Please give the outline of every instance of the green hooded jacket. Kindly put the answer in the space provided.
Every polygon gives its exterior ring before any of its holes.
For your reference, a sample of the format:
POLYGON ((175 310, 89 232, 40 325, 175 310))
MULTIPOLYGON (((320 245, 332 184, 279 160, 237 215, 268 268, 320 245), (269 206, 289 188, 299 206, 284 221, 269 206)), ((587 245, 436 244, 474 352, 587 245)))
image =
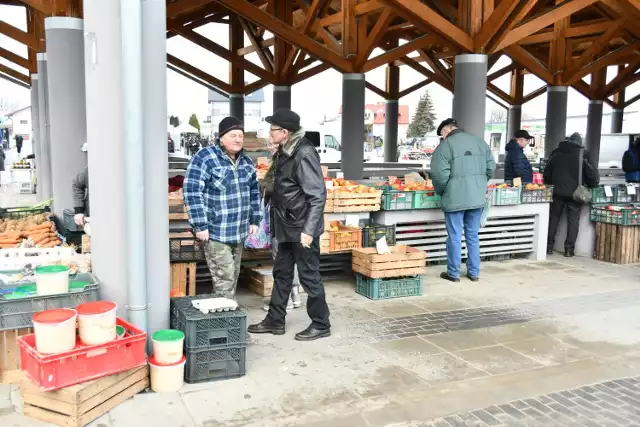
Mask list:
POLYGON ((431 177, 435 189, 442 199, 442 207, 444 212, 451 212, 474 209, 484 207, 488 181, 492 176, 496 166, 493 156, 489 147, 483 140, 456 128, 439 145, 434 152, 431 161, 431 177))

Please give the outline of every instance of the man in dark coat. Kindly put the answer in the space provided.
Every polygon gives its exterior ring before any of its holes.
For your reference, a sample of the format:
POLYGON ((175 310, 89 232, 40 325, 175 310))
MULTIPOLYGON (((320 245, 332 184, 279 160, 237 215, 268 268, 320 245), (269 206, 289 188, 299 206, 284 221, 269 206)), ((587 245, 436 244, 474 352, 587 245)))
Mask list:
MULTIPOLYGON (((573 194, 579 184, 578 180, 579 160, 580 151, 583 150, 582 139, 578 133, 574 133, 559 145, 550 158, 544 172, 544 180, 545 184, 554 186, 553 195, 553 202, 551 203, 548 236, 547 253, 552 254, 558 225, 563 211, 566 207, 567 225, 567 234, 565 242, 565 257, 573 257, 575 253, 575 244, 579 231, 580 210, 583 205, 573 200, 573 194)), ((588 162, 589 154, 584 150, 582 164, 582 184, 591 188, 597 186, 599 182, 599 172, 588 162)))
POLYGON ((517 177, 521 178, 522 183, 533 183, 533 171, 531 165, 524 152, 524 148, 528 146, 533 138, 526 130, 518 130, 513 139, 509 141, 505 148, 506 151, 504 181, 513 181, 513 179, 517 177))
POLYGON ((624 153, 622 161, 622 167, 625 174, 626 181, 630 183, 640 183, 640 135, 630 142, 629 149, 624 153))
POLYGON ((21 154, 21 152, 23 145, 23 139, 22 135, 16 135, 15 137, 17 152, 19 154, 21 154))
POLYGON ((320 163, 320 158, 314 145, 305 138, 305 131, 300 125, 300 116, 289 109, 279 109, 271 116, 264 118, 270 125, 270 142, 279 146, 274 159, 275 167, 274 190, 271 205, 271 232, 278 245, 277 253, 273 271, 274 285, 268 313, 265 319, 260 323, 249 326, 248 333, 269 333, 282 336, 285 332, 286 306, 292 289, 294 277, 294 265, 297 265, 301 284, 308 296, 307 303, 307 312, 311 320, 310 326, 295 336, 296 341, 309 341, 330 336, 329 310, 327 305, 324 287, 319 269, 320 257, 320 237, 324 231, 324 209, 326 198, 326 189, 320 163))

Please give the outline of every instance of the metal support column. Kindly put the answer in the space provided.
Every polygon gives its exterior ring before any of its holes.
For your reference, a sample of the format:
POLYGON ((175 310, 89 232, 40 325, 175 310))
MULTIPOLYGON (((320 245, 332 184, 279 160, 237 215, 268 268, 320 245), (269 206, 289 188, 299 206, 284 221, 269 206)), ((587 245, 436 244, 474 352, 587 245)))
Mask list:
POLYGON ((345 179, 356 180, 362 179, 364 166, 364 130, 365 108, 365 75, 360 73, 348 73, 343 75, 342 96, 342 120, 341 124, 342 168, 345 179))
POLYGON ((548 86, 547 91, 546 132, 545 139, 545 158, 549 158, 551 153, 558 145, 562 141, 566 138, 567 104, 568 97, 567 86, 548 86))
POLYGON ((291 109, 291 86, 274 86, 273 93, 273 112, 279 109, 291 109))
POLYGON ((38 90, 39 79, 38 74, 31 74, 31 122, 32 126, 31 133, 31 137, 32 151, 35 156, 34 162, 36 166, 36 193, 38 201, 43 201, 43 194, 41 186, 42 180, 42 168, 38 167, 38 162, 42 160, 42 154, 40 153, 41 143, 39 135, 39 108, 38 99, 39 95, 38 90))
POLYGON ((84 62, 83 19, 67 17, 51 17, 45 19, 45 23, 48 69, 48 86, 50 107, 48 111, 50 116, 50 142, 52 189, 54 212, 60 219, 63 215, 63 209, 73 209, 72 181, 87 165, 86 155, 81 151, 81 147, 87 140, 84 62))
POLYGON ((611 133, 622 133, 623 127, 624 109, 613 109, 611 117, 611 130, 610 128, 611 133))
POLYGON ((143 100, 144 152, 145 220, 147 298, 149 303, 148 316, 148 332, 150 337, 157 330, 169 328, 169 295, 171 287, 169 269, 158 266, 169 266, 168 232, 169 228, 167 194, 168 170, 168 150, 158 149, 158 141, 166 139, 167 96, 166 89, 166 0, 142 0, 142 72, 144 77, 142 86, 143 100))
POLYGON ((39 80, 38 79, 39 131, 39 135, 41 143, 41 160, 36 159, 37 163, 37 167, 41 169, 41 175, 42 181, 38 184, 42 191, 42 196, 43 200, 49 200, 52 196, 52 179, 51 164, 50 133, 49 97, 47 57, 46 53, 37 53, 37 64, 39 80))
POLYGON ((398 99, 390 99, 386 101, 385 110, 385 129, 383 145, 384 149, 384 162, 395 162, 398 160, 397 156, 398 134, 399 108, 398 99))
POLYGON ((603 109, 603 100, 590 100, 588 109, 587 126, 585 147, 589 156, 589 163, 595 167, 598 167, 599 161, 600 145, 602 129, 603 109))
POLYGON ((234 117, 238 119, 244 123, 244 94, 229 94, 230 112, 230 116, 234 117))
POLYGON ((507 141, 514 137, 515 133, 521 128, 522 105, 510 105, 508 109, 507 126, 507 133, 506 137, 507 141))
MULTIPOLYGON (((124 317, 126 313, 128 281, 127 272, 128 253, 126 232, 125 177, 123 173, 114 173, 115 168, 122 168, 125 154, 124 131, 124 109, 122 71, 122 57, 120 1, 84 0, 83 7, 85 30, 85 61, 87 128, 89 145, 88 158, 89 167, 92 234, 91 238, 92 254, 92 269, 101 282, 101 298, 118 302, 118 315, 124 317)), ((163 266, 158 269, 169 268, 163 266)))
POLYGON ((455 61, 455 88, 453 106, 453 117, 462 129, 484 140, 487 81, 487 55, 479 54, 464 54, 456 56, 455 61))

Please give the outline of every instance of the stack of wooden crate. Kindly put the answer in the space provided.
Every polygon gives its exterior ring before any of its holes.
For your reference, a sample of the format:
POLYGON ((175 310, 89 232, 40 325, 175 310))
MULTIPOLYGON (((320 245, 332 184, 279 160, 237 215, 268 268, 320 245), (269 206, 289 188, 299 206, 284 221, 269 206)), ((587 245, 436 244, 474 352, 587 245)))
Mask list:
POLYGON ((619 264, 631 264, 640 263, 640 226, 627 226, 603 223, 598 222, 596 225, 596 232, 595 257, 597 260, 619 264))
POLYGON ((366 248, 354 250, 352 254, 352 270, 357 273, 357 283, 356 292, 372 299, 383 299, 399 297, 421 295, 422 291, 422 277, 426 271, 426 252, 407 246, 399 245, 397 246, 389 246, 390 253, 379 254, 376 248, 366 248))
POLYGON ((257 136, 257 132, 245 132, 244 135, 243 149, 247 151, 253 152, 268 151, 268 140, 265 138, 260 138, 257 136))
POLYGON ((186 212, 186 209, 183 197, 182 190, 180 190, 169 194, 168 198, 169 210, 169 220, 188 220, 188 216, 186 212))
POLYGON ((379 211, 381 202, 382 192, 381 190, 376 190, 374 191, 358 193, 360 192, 335 191, 333 194, 333 212, 341 213, 356 212, 368 212, 379 211))

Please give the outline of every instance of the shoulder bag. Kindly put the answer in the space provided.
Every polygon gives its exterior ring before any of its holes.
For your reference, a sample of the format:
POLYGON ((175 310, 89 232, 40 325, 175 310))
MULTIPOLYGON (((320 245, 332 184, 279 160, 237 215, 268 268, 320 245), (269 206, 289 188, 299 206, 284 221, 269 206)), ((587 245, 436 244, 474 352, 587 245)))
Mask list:
POLYGON ((573 200, 579 203, 583 204, 587 204, 591 202, 592 198, 592 194, 590 190, 586 186, 582 184, 583 167, 584 155, 584 148, 580 147, 578 159, 579 163, 578 168, 578 186, 574 191, 572 196, 573 200))

